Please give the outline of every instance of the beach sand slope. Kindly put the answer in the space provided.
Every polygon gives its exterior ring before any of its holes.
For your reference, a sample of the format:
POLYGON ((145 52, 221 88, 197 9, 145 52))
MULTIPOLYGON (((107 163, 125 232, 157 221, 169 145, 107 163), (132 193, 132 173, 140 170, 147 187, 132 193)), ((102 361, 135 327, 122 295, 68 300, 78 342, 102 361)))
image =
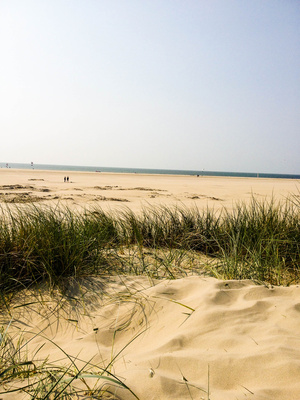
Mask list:
MULTIPOLYGON (((75 311, 62 309, 57 313, 41 311, 36 305, 15 310, 15 320, 10 329, 19 328, 27 332, 28 340, 34 333, 42 331, 42 336, 37 336, 27 345, 32 353, 42 346, 38 353, 39 360, 48 357, 55 364, 69 361, 60 349, 77 359, 76 363, 80 366, 89 361, 97 368, 107 368, 118 377, 142 400, 175 399, 245 400, 298 400, 300 392, 300 286, 276 287, 257 285, 250 281, 221 281, 214 278, 190 276, 182 279, 151 282, 145 277, 110 278, 106 280, 95 279, 88 284, 94 289, 84 296, 84 304, 75 311), (59 348, 44 338, 52 339, 59 348)), ((130 400, 135 397, 125 389, 111 388, 116 398, 130 400)), ((2 396, 3 399, 22 398, 12 394, 2 396)))

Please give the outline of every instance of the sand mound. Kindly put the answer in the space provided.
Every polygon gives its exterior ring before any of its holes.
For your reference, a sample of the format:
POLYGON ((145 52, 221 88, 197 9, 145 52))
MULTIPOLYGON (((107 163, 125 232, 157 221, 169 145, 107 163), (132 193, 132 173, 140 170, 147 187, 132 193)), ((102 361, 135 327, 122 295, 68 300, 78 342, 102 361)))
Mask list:
MULTIPOLYGON (((216 400, 249 399, 298 400, 300 392, 300 286, 274 287, 259 286, 250 281, 220 281, 213 278, 191 277, 170 281, 149 282, 145 277, 111 278, 105 281, 95 280, 89 283, 91 291, 81 288, 83 303, 72 310, 58 310, 38 304, 15 309, 15 317, 10 329, 21 328, 31 340, 28 347, 32 353, 42 346, 38 353, 39 360, 48 356, 50 361, 62 363, 68 361, 60 349, 77 358, 78 366, 87 361, 102 368, 106 367, 123 381, 141 400, 160 399, 207 399, 216 400), (32 339, 34 331, 43 333, 32 339), (54 340, 55 345, 46 339, 54 340)), ((116 388, 111 389, 118 399, 134 399, 130 391, 116 388)), ((0 396, 5 399, 18 397, 14 394, 0 396)))

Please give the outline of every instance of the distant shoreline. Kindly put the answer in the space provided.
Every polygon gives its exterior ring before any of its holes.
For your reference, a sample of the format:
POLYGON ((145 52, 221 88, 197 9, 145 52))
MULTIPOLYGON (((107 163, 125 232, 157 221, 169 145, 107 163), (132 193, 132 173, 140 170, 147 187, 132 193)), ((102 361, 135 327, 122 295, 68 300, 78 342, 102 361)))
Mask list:
POLYGON ((34 169, 38 170, 61 171, 73 171, 105 173, 109 172, 114 173, 136 173, 141 174, 176 175, 208 176, 227 177, 246 177, 290 179, 300 179, 300 174, 285 174, 245 172, 232 172, 197 170, 180 170, 158 169, 134 168, 101 167, 95 166, 82 166, 60 165, 25 163, 6 163, 0 162, 0 168, 15 169, 22 169, 29 170, 34 169))

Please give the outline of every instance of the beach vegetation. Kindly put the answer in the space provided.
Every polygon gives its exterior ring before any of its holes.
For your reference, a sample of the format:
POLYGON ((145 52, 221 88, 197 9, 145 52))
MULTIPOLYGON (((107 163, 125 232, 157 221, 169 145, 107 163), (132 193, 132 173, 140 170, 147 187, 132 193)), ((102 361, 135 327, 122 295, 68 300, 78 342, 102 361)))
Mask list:
POLYGON ((120 388, 130 392, 134 398, 139 399, 126 384, 113 373, 109 370, 112 365, 114 361, 122 352, 135 338, 121 350, 118 353, 110 362, 107 366, 103 367, 95 364, 92 360, 84 361, 79 357, 72 357, 53 341, 45 336, 41 332, 33 334, 31 338, 26 340, 23 333, 19 333, 13 338, 9 333, 9 326, 4 330, 2 326, 0 337, 0 395, 11 393, 22 393, 27 395, 29 399, 33 399, 44 400, 84 398, 105 399, 117 399, 113 392, 112 388, 120 388), (39 352, 44 345, 39 346, 33 353, 29 353, 28 348, 29 342, 37 337, 51 343, 53 347, 58 349, 68 362, 64 366, 59 359, 56 363, 47 359, 43 359, 39 356, 39 352))
POLYGON ((63 288, 70 278, 76 278, 102 274, 146 274, 156 277, 160 276, 173 278, 195 254, 210 258, 209 269, 223 279, 251 279, 271 284, 289 284, 297 282, 299 278, 300 242, 299 201, 298 197, 293 197, 284 203, 268 202, 260 202, 254 198, 249 205, 237 204, 231 212, 225 209, 219 214, 209 209, 204 211, 196 208, 162 207, 145 209, 138 215, 127 209, 117 214, 104 212, 100 207, 75 213, 68 208, 50 208, 33 205, 25 208, 2 208, 0 219, 0 296, 4 299, 18 289, 31 287, 42 282, 50 286, 63 288))

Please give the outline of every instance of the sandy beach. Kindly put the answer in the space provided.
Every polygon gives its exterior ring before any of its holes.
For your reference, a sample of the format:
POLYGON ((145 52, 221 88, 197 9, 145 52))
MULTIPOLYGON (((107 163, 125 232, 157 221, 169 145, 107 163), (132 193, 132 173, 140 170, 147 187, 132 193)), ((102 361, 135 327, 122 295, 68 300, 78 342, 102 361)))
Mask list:
MULTIPOLYGON (((143 276, 129 276, 92 278, 70 287, 69 302, 61 299, 60 306, 41 292, 30 293, 26 291, 16 298, 10 315, 2 312, 1 325, 10 328, 12 335, 22 331, 25 339, 30 341, 26 347, 30 355, 38 352, 38 359, 68 365, 72 359, 80 369, 86 362, 93 365, 94 370, 106 370, 125 384, 130 390, 107 380, 102 382, 102 389, 109 388, 110 394, 102 392, 101 397, 92 397, 84 384, 88 382, 90 388, 99 383, 95 377, 86 376, 85 381, 78 379, 78 387, 84 390, 79 398, 89 399, 94 398, 157 400, 171 399, 240 400, 300 400, 300 286, 280 287, 258 284, 248 280, 219 280, 205 274, 196 275, 187 273, 185 278, 156 280, 143 276), (78 299, 75 307, 74 298, 78 299)), ((98 206, 106 210, 115 211, 127 207, 138 213, 143 207, 167 205, 221 209, 232 209, 237 202, 249 202, 253 196, 259 200, 283 200, 292 195, 299 195, 299 182, 294 180, 272 179, 121 174, 2 169, 0 173, 0 202, 3 207, 14 205, 23 206, 33 201, 37 204, 69 206, 73 210, 98 206), (70 182, 63 182, 68 175, 70 182)), ((29 398, 27 394, 3 393, 0 397, 4 400, 29 398)))
POLYGON ((73 209, 78 209, 99 206, 105 210, 114 210, 127 207, 134 211, 139 211, 144 207, 164 205, 171 205, 204 208, 209 207, 217 210, 223 207, 230 209, 239 201, 248 203, 253 196, 259 200, 270 200, 272 197, 277 200, 283 200, 293 194, 299 194, 299 181, 291 179, 278 179, 188 176, 102 173, 96 172, 52 171, 0 169, 0 203, 25 204, 29 202, 41 203, 51 205, 66 205, 73 209), (69 177, 69 182, 64 182, 64 177, 69 177))

